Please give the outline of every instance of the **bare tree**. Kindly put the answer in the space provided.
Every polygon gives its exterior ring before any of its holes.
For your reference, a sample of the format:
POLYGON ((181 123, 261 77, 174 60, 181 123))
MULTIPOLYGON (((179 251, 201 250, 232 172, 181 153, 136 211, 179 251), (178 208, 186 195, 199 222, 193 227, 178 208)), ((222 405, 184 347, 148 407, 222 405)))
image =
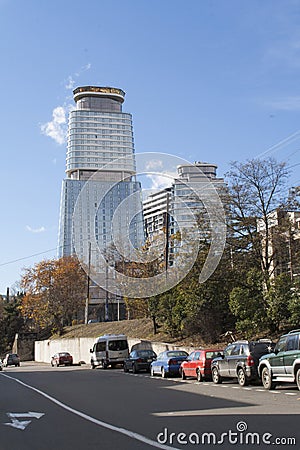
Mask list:
POLYGON ((272 222, 272 214, 278 206, 284 204, 283 195, 288 177, 289 171, 284 162, 278 162, 273 158, 262 159, 254 159, 250 160, 245 163, 233 162, 231 165, 231 170, 226 174, 229 185, 229 204, 230 214, 229 225, 234 237, 233 242, 238 243, 239 251, 253 251, 260 264, 263 273, 267 289, 271 273, 274 268, 274 232, 275 228, 272 222))

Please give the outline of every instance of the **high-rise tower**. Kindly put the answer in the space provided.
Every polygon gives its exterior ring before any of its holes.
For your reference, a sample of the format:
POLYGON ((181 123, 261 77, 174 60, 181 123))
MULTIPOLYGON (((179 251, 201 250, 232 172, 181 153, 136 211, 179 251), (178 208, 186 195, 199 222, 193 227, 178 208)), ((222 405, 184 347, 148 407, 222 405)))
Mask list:
POLYGON ((76 108, 69 113, 68 136, 66 163, 66 178, 63 182, 61 199, 59 235, 59 257, 78 253, 80 258, 86 251, 89 242, 95 238, 100 250, 104 250, 113 243, 113 239, 118 233, 118 226, 120 237, 128 224, 129 239, 133 247, 137 248, 143 244, 144 237, 141 210, 141 200, 137 194, 141 191, 140 183, 135 180, 135 163, 132 115, 121 111, 124 100, 125 92, 120 89, 108 87, 85 86, 76 88, 73 92, 76 108), (121 216, 117 214, 117 219, 113 229, 113 216, 119 206, 126 199, 126 214, 121 216), (82 222, 74 230, 74 211, 79 215, 82 222), (134 200, 128 201, 129 195, 134 200))

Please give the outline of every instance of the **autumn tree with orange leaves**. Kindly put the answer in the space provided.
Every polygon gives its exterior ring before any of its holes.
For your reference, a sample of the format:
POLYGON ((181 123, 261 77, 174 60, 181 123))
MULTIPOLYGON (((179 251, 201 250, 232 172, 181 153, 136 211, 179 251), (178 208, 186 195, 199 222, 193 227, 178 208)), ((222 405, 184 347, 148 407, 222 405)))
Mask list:
POLYGON ((61 258, 57 260, 45 260, 34 265, 34 267, 24 269, 24 274, 21 280, 21 286, 25 293, 21 305, 21 311, 24 318, 30 321, 33 327, 37 329, 42 329, 48 327, 52 327, 53 331, 57 331, 61 333, 64 326, 72 324, 72 320, 82 316, 84 308, 87 282, 87 277, 77 258, 72 256, 61 258))

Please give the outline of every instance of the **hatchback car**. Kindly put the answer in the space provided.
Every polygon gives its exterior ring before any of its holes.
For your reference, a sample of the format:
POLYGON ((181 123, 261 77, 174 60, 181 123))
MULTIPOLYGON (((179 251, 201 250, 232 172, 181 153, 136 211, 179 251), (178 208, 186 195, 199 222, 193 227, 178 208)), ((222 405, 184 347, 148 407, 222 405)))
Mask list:
POLYGON ((182 379, 186 379, 186 377, 190 377, 197 378, 198 381, 209 380, 211 379, 211 363, 214 358, 219 357, 223 354, 223 350, 213 349, 203 349, 199 350, 196 350, 191 353, 186 360, 181 363, 180 372, 182 379))
POLYGON ((152 362, 150 368, 151 376, 160 375, 164 378, 168 376, 175 375, 179 375, 179 370, 182 362, 188 357, 188 353, 184 351, 180 350, 173 350, 169 351, 166 351, 159 354, 156 360, 152 362))
POLYGON ((243 386, 247 385, 250 381, 259 381, 258 370, 258 366, 260 357, 271 352, 275 346, 269 339, 262 339, 255 341, 239 341, 229 344, 224 350, 224 355, 213 360, 211 365, 212 379, 214 383, 221 383, 225 379, 237 379, 239 384, 243 386))
POLYGON ((150 367, 151 363, 155 360, 157 356, 155 352, 153 350, 147 349, 143 349, 145 350, 133 350, 130 354, 128 358, 124 360, 124 372, 128 372, 131 369, 133 373, 137 373, 141 370, 150 371, 150 367))
POLYGON ((20 366, 20 357, 16 354, 11 353, 6 355, 3 361, 3 366, 5 367, 14 365, 16 367, 20 366))
POLYGON ((56 366, 57 367, 61 365, 72 365, 73 363, 73 357, 67 352, 58 352, 60 353, 56 353, 51 359, 51 365, 52 367, 56 366))
POLYGON ((291 383, 296 383, 299 390, 300 390, 300 330, 293 330, 286 334, 281 336, 274 349, 273 353, 263 356, 260 360, 258 369, 264 388, 268 390, 275 388, 278 383, 286 382, 291 383))

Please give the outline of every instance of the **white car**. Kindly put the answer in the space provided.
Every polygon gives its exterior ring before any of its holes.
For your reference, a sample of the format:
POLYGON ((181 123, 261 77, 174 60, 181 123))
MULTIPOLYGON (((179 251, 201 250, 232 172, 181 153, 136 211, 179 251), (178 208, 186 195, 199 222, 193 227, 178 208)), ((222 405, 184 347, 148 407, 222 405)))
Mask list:
POLYGON ((0 371, 4 370, 3 369, 3 363, 1 358, 0 360, 0 371))

